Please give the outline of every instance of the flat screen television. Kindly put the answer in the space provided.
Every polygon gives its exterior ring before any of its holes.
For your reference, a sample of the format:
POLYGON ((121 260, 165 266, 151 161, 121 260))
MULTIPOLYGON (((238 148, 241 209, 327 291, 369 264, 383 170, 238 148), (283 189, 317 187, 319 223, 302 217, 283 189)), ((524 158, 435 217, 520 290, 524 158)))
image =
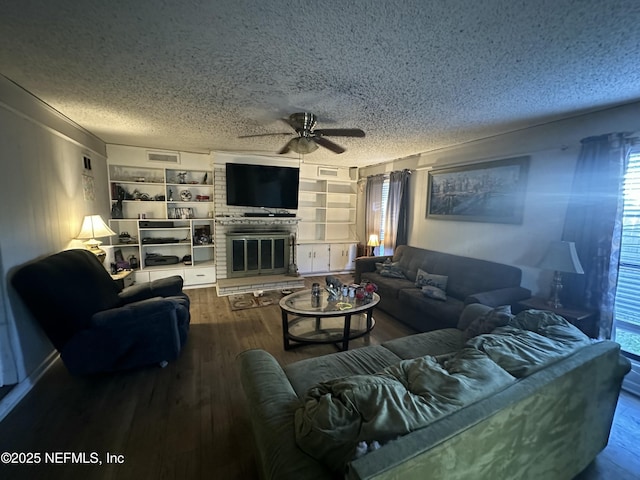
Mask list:
POLYGON ((279 209, 298 209, 299 178, 299 168, 291 167, 258 165, 234 163, 226 163, 226 183, 227 205, 270 208, 279 209))

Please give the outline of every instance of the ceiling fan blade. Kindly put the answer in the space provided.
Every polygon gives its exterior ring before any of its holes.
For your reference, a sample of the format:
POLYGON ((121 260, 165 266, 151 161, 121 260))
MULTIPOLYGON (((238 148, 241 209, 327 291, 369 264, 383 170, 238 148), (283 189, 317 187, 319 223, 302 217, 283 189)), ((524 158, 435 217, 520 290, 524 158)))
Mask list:
POLYGON ((357 137, 361 138, 365 137, 365 132, 360 129, 317 129, 312 132, 322 136, 334 136, 357 137))
POLYGON ((285 133, 283 132, 280 132, 276 133, 270 133, 260 134, 246 135, 236 137, 238 138, 243 138, 262 137, 267 136, 286 135, 290 135, 288 136, 295 134, 292 132, 285 133))
POLYGON ((278 151, 278 154, 285 154, 289 152, 293 143, 296 139, 297 137, 290 140, 284 145, 280 151, 278 151))
POLYGON ((342 154, 345 150, 344 148, 329 140, 320 136, 311 137, 316 143, 332 151, 337 154, 342 154))

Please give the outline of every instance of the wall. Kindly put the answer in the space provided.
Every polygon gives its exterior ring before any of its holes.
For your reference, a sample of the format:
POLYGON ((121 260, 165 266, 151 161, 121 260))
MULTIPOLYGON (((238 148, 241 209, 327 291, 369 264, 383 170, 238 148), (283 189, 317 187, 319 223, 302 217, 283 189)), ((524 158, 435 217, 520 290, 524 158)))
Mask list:
POLYGON ((15 267, 34 258, 47 255, 70 247, 83 246, 72 238, 78 233, 84 214, 100 214, 107 219, 109 211, 106 176, 106 151, 103 143, 0 75, 0 163, 2 167, 0 178, 0 270, 2 274, 0 303, 0 385, 26 381, 51 358, 54 349, 38 325, 26 311, 10 286, 9 278, 15 267), (83 186, 92 182, 94 197, 86 196, 83 186), (84 156, 91 158, 92 170, 83 169, 84 156))
MULTIPOLYGON (((640 130, 640 102, 493 137, 362 169, 360 177, 406 168, 414 169, 410 184, 412 198, 409 229, 409 245, 516 265, 523 270, 522 285, 543 296, 547 295, 552 272, 542 271, 535 267, 551 240, 560 240, 581 138, 618 131, 631 132, 640 130), (522 155, 531 155, 525 201, 524 219, 521 225, 512 225, 426 219, 426 203, 428 171, 432 169, 489 160, 513 157, 522 155)), ((363 208, 359 212, 359 225, 360 239, 364 237, 363 208)), ((363 201, 364 191, 362 187, 359 191, 363 201)))

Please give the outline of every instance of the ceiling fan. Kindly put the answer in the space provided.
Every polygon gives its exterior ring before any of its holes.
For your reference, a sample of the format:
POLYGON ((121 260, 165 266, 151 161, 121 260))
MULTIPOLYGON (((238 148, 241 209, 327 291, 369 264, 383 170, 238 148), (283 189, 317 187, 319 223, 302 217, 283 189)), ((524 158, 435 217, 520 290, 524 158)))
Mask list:
MULTIPOLYGON (((291 151, 301 154, 306 154, 311 153, 317 149, 319 144, 337 154, 343 153, 346 149, 324 137, 329 136, 356 137, 362 138, 365 137, 365 132, 360 129, 315 129, 317 118, 315 114, 304 112, 292 113, 288 118, 282 120, 294 129, 298 136, 288 141, 278 153, 285 154, 291 151)), ((241 138, 275 135, 289 135, 292 133, 268 133, 270 134, 249 135, 238 137, 241 138)))

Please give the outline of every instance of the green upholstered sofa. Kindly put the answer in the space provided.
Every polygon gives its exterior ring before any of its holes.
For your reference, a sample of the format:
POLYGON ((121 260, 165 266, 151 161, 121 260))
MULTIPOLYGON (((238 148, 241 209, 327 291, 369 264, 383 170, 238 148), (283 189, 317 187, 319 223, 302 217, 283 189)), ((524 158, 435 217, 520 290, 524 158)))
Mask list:
POLYGON ((403 245, 396 248, 393 256, 360 257, 356 259, 355 282, 360 283, 366 281, 375 283, 378 287, 381 299, 378 307, 419 332, 455 327, 465 304, 478 303, 495 307, 501 305, 515 305, 518 301, 531 297, 531 291, 520 286, 522 273, 520 269, 514 266, 403 245), (446 301, 426 297, 415 284, 418 270, 447 277, 446 301), (385 261, 393 262, 402 274, 402 278, 384 277, 376 271, 376 264, 385 261))
POLYGON ((473 320, 491 309, 478 303, 465 307, 458 327, 413 335, 376 345, 304 360, 282 367, 267 351, 250 350, 240 354, 241 378, 247 401, 256 444, 256 457, 261 478, 294 480, 334 478, 365 479, 474 479, 571 479, 586 467, 606 445, 623 377, 630 369, 629 361, 620 355, 619 344, 609 341, 588 341, 566 357, 552 362, 532 373, 517 379, 499 391, 443 417, 424 427, 385 443, 382 447, 349 462, 344 473, 338 474, 302 450, 296 440, 295 416, 308 389, 319 382, 361 374, 372 374, 404 360, 427 355, 440 356, 462 348, 466 340, 463 330, 473 320))

